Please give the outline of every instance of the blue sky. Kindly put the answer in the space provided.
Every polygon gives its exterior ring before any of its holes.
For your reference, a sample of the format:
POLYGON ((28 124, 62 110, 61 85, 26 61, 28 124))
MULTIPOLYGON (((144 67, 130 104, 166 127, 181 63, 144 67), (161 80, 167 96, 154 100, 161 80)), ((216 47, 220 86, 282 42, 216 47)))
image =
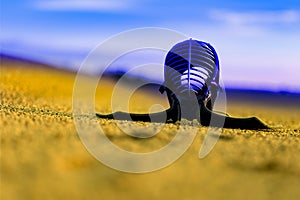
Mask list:
POLYGON ((256 0, 246 1, 240 0, 218 1, 212 0, 208 1, 142 0, 27 0, 20 1, 14 0, 1 0, 1 26, 0 39, 2 52, 18 55, 72 68, 77 69, 87 54, 98 44, 114 34, 134 28, 147 27, 159 27, 173 29, 191 37, 211 43, 216 49, 220 58, 223 81, 227 87, 293 91, 300 92, 300 4, 299 0, 271 1, 256 0))

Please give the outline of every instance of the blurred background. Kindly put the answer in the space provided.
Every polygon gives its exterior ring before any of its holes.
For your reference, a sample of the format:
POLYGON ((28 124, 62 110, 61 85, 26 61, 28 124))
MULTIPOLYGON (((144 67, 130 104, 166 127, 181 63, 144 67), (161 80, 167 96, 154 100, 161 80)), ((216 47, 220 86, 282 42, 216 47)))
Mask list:
MULTIPOLYGON (((13 0, 1 0, 1 25, 0 40, 2 57, 7 56, 31 60, 74 71, 78 70, 81 64, 89 53, 99 44, 111 36, 130 29, 144 27, 159 27, 171 29, 178 31, 189 37, 208 42, 216 48, 219 56, 223 81, 227 88, 262 90, 280 92, 300 93, 300 2, 296 0, 275 0, 269 1, 253 0, 249 1, 239 0, 218 1, 214 0, 208 1, 196 0, 192 1, 156 0, 25 0, 21 1, 13 0)), ((120 60, 112 69, 116 71, 125 71, 134 65, 133 60, 146 58, 143 56, 129 57, 120 60)), ((148 59, 152 59, 163 65, 165 55, 149 51, 145 54, 148 59)), ((139 75, 151 79, 163 79, 163 66, 161 71, 157 73, 145 72, 139 75)))

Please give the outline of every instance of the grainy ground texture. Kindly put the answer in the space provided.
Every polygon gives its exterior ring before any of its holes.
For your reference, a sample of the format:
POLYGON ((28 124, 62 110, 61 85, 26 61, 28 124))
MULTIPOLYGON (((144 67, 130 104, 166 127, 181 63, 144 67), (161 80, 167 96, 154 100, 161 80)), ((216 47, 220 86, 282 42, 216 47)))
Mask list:
MULTIPOLYGON (((75 75, 71 73, 23 63, 3 63, 1 65, 0 89, 1 165, 1 180, 0 193, 3 200, 26 199, 30 200, 49 199, 290 199, 300 199, 300 104, 299 99, 285 95, 263 95, 258 98, 253 94, 244 94, 244 98, 237 93, 228 96, 228 107, 227 112, 235 116, 257 116, 275 128, 269 131, 257 131, 224 129, 222 135, 211 153, 203 159, 198 159, 198 152, 207 131, 207 127, 200 127, 194 142, 184 155, 173 164, 156 172, 141 174, 122 173, 105 166, 91 156, 82 143, 75 129, 72 114, 72 93, 75 75)), ((169 143, 176 132, 177 126, 173 124, 167 124, 159 134, 149 139, 134 139, 126 135, 119 130, 113 120, 104 120, 98 120, 111 141, 123 148, 135 152, 146 152, 155 150, 169 143)), ((130 109, 134 112, 148 112, 151 105, 160 102, 167 108, 167 100, 156 95, 151 95, 151 90, 137 92, 130 100, 130 109)), ((104 79, 98 88, 96 95, 96 110, 103 113, 110 113, 111 93, 114 83, 111 79, 104 79)), ((147 123, 138 123, 142 127, 147 127, 147 123)))

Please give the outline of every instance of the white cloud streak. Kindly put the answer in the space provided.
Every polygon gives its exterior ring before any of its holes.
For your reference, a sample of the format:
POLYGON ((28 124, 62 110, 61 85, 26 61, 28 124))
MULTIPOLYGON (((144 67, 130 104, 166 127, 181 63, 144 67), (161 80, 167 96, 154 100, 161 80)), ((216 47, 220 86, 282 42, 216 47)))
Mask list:
POLYGON ((47 10, 66 11, 119 11, 128 9, 130 6, 134 5, 134 1, 132 0, 41 0, 36 2, 34 6, 38 9, 43 10, 47 10))
POLYGON ((218 21, 222 21, 227 23, 230 24, 279 24, 277 23, 284 24, 299 23, 300 21, 300 11, 293 10, 271 11, 254 11, 242 12, 238 12, 223 10, 214 10, 210 12, 210 18, 218 21))

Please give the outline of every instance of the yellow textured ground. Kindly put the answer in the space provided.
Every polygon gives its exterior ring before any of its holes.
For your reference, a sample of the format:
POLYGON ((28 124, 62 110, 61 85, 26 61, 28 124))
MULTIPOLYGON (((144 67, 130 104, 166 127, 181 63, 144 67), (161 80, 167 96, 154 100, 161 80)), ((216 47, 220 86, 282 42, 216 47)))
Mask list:
MULTIPOLYGON (((270 125, 280 125, 281 127, 271 131, 225 130, 211 154, 203 160, 198 160, 198 152, 206 132, 207 128, 201 127, 194 142, 187 152, 177 161, 170 166, 161 170, 146 174, 129 174, 116 171, 105 166, 90 155, 81 142, 77 134, 72 117, 72 92, 75 75, 70 73, 20 64, 8 64, 2 63, 1 68, 0 90, 1 98, 0 104, 1 162, 1 199, 156 199, 300 199, 300 107, 295 106, 286 108, 270 105, 266 107, 258 104, 249 104, 249 102, 231 101, 228 106, 228 112, 237 116, 257 115, 270 125)), ((110 139, 123 148, 133 151, 148 151, 159 148, 170 141, 176 131, 176 125, 166 125, 165 129, 154 138, 145 140, 132 139, 123 135, 116 127, 112 120, 100 120, 110 139)), ((153 103, 161 102, 166 106, 166 100, 157 96, 151 97, 148 92, 140 92, 132 98, 130 108, 136 112, 146 112, 153 103)), ((104 113, 110 112, 110 98, 113 82, 109 80, 103 80, 96 96, 97 110, 104 113)), ((148 124, 140 123, 141 127, 148 124)))

